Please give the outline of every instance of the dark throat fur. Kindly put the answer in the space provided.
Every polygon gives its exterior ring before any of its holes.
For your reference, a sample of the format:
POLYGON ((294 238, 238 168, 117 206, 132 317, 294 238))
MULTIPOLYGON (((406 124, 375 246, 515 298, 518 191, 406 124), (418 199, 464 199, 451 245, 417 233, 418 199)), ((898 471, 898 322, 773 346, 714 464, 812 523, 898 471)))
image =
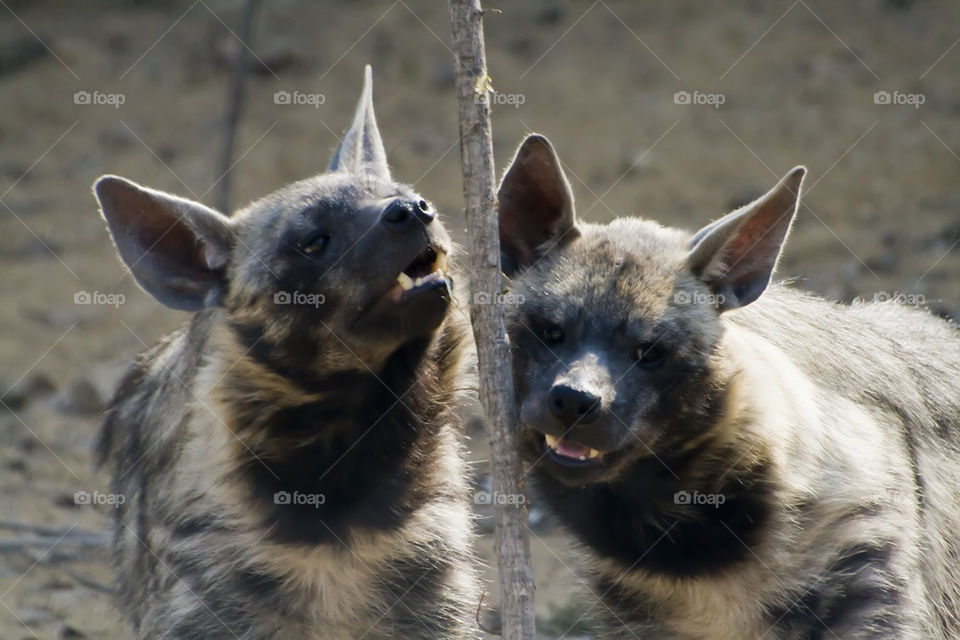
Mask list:
MULTIPOLYGON (((433 469, 437 462, 445 409, 451 402, 459 332, 448 326, 435 341, 428 337, 410 340, 392 354, 379 371, 324 373, 309 369, 298 371, 280 363, 282 352, 252 348, 247 356, 282 378, 296 394, 314 394, 322 399, 302 403, 277 402, 257 386, 257 380, 225 377, 222 388, 232 389, 230 425, 240 439, 260 444, 238 450, 244 458, 237 470, 264 516, 270 539, 278 542, 316 544, 344 541, 351 530, 397 531, 420 506, 455 491, 437 482, 433 469), (289 504, 277 504, 275 496, 284 493, 292 498, 289 504), (294 492, 301 496, 302 503, 295 504, 294 492)), ((242 345, 258 333, 236 328, 235 332, 242 345)))

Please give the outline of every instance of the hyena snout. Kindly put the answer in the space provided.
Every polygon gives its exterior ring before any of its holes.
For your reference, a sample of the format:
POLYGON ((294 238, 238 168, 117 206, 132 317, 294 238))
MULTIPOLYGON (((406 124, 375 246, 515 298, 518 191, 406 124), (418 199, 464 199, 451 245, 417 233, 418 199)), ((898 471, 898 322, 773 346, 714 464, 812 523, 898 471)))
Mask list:
POLYGON ((597 354, 589 352, 558 373, 548 385, 540 391, 533 391, 522 404, 521 419, 530 430, 534 446, 544 447, 548 457, 552 462, 565 467, 590 467, 593 471, 602 472, 605 455, 619 449, 624 436, 622 425, 611 414, 611 408, 616 398, 614 379, 609 369, 597 354))
POLYGON ((434 221, 435 214, 424 200, 412 201, 398 199, 387 205, 379 219, 388 229, 398 232, 405 232, 418 225, 429 225, 434 221))
POLYGON ((574 427, 579 424, 588 425, 596 421, 602 412, 602 398, 596 391, 569 383, 560 383, 555 385, 549 390, 546 400, 549 412, 566 428, 574 427))

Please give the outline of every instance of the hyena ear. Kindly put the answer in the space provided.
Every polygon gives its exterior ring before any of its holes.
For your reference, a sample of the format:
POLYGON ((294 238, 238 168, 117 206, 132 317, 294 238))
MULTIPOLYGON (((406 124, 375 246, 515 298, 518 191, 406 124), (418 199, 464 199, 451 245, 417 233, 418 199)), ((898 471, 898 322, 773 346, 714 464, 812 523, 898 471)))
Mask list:
POLYGON ((160 302, 174 309, 193 311, 219 304, 226 289, 225 268, 230 256, 235 236, 231 219, 199 203, 147 188, 118 176, 103 176, 94 184, 94 191, 118 252, 140 285, 160 302))
POLYGON ((688 267, 717 294, 721 311, 744 306, 756 300, 767 288, 798 207, 802 181, 806 172, 805 167, 799 166, 791 170, 775 187, 755 201, 702 228, 693 238, 687 260, 688 267))
POLYGON ((365 173, 373 175, 387 181, 392 181, 382 140, 377 125, 373 106, 372 71, 370 65, 366 65, 364 72, 364 86, 351 126, 347 131, 328 168, 332 172, 365 173))
POLYGON ((574 215, 574 197, 555 150, 547 138, 533 133, 522 142, 503 178, 498 190, 499 224, 503 272, 509 276, 527 267, 557 245, 567 243, 580 235, 574 215))

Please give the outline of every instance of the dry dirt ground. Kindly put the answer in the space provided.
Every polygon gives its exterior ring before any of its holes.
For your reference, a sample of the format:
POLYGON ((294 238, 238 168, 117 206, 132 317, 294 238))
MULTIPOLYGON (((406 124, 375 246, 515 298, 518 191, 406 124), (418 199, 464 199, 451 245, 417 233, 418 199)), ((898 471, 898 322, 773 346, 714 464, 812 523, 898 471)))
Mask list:
MULTIPOLYGON (((693 229, 768 187, 795 163, 809 166, 808 194, 779 271, 802 287, 842 300, 899 294, 949 316, 960 310, 960 4, 944 0, 831 2, 827 0, 599 2, 502 2, 503 14, 486 18, 490 73, 503 103, 494 112, 496 158, 501 167, 524 132, 535 130, 551 136, 567 166, 583 218, 602 222, 618 215, 639 215, 693 229), (676 104, 678 90, 697 102, 724 104, 676 104), (876 103, 875 92, 889 92, 891 104, 876 103)), ((88 2, 0 1, 0 320, 1 401, 0 420, 0 638, 121 638, 129 635, 99 587, 111 585, 101 538, 111 507, 75 505, 74 492, 105 490, 106 479, 92 471, 90 451, 104 397, 130 358, 185 320, 139 291, 115 257, 89 191, 94 178, 109 171, 212 204, 218 175, 216 160, 226 97, 225 61, 241 46, 229 31, 238 23, 239 2, 223 0, 88 2), (123 295, 123 304, 74 304, 77 292, 123 295), (88 92, 93 103, 123 95, 123 105, 76 103, 75 92, 88 92)), ((324 168, 355 103, 363 63, 374 64, 377 111, 396 177, 414 183, 438 205, 454 234, 463 239, 457 123, 445 2, 281 1, 265 3, 256 27, 249 99, 237 140, 233 203, 238 204, 324 168), (323 95, 323 104, 275 104, 277 91, 323 95)), ((592 599, 580 595, 570 542, 546 524, 532 539, 544 632, 562 636, 592 599)), ((481 433, 470 441, 481 474, 485 452, 481 433)), ((490 535, 481 546, 490 558, 490 535)))

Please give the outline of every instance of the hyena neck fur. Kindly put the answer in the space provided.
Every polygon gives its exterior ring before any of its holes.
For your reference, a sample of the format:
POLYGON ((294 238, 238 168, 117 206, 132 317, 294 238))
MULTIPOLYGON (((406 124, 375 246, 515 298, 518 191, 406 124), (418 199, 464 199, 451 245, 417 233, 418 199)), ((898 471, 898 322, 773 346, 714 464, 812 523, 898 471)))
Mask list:
POLYGON ((376 370, 360 367, 322 373, 278 367, 271 350, 249 342, 249 332, 225 323, 211 328, 214 357, 208 357, 201 375, 216 382, 204 392, 222 415, 224 426, 245 445, 237 457, 236 473, 249 485, 254 499, 263 507, 266 520, 274 524, 269 537, 283 542, 339 544, 353 530, 390 530, 402 525, 419 506, 436 498, 461 499, 459 481, 451 485, 449 476, 431 472, 449 452, 447 440, 458 433, 452 413, 464 334, 461 323, 449 318, 438 335, 418 338, 402 345, 376 370), (323 497, 323 508, 308 503, 300 508, 275 503, 275 495, 296 493, 323 497))

